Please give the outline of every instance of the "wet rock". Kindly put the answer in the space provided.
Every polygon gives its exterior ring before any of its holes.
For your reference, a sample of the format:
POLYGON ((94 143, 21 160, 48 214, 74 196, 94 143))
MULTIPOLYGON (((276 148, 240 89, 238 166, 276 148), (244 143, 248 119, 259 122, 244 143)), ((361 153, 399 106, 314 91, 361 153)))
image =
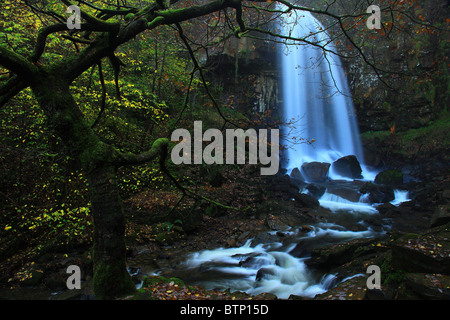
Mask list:
POLYGON ((389 217, 389 218, 401 213, 401 208, 394 205, 388 202, 380 205, 376 207, 379 213, 385 217, 389 217))
POLYGON ((271 268, 262 267, 264 268, 260 268, 257 273, 256 276, 255 280, 257 281, 261 281, 263 279, 269 279, 275 275, 275 270, 271 268))
POLYGON ((367 284, 366 286, 367 276, 359 277, 354 277, 343 282, 338 283, 337 285, 326 292, 315 296, 313 300, 361 300, 366 299, 367 284))
POLYGON ((305 261, 308 266, 313 267, 324 269, 329 269, 330 267, 339 266, 351 261, 356 258, 362 254, 368 254, 372 252, 361 248, 367 248, 372 251, 376 249, 370 245, 377 240, 371 239, 356 239, 354 240, 348 241, 314 249, 311 253, 311 258, 305 261))
POLYGON ((392 264, 395 269, 402 270, 406 272, 419 273, 427 273, 450 274, 450 224, 433 229, 422 234, 407 234, 396 240, 392 248, 392 264))
POLYGON ((356 190, 352 188, 336 186, 331 186, 327 188, 327 192, 335 195, 345 199, 349 201, 355 202, 359 202, 361 195, 358 190, 356 190))
POLYGON ((354 179, 358 179, 362 178, 362 174, 361 176, 362 170, 360 164, 355 155, 349 155, 341 158, 332 163, 332 169, 335 173, 340 175, 341 176, 354 179))
POLYGON ((405 298, 411 298, 411 296, 416 297, 420 299, 437 300, 450 300, 450 276, 446 275, 436 274, 410 273, 405 274, 403 281, 405 298))
POLYGON ((306 188, 310 194, 314 197, 318 199, 321 197, 322 197, 326 190, 326 187, 317 185, 315 184, 309 184, 306 188))
POLYGON ((307 194, 300 193, 293 196, 296 203, 300 204, 302 207, 311 208, 318 208, 320 205, 319 201, 314 197, 307 194))
POLYGON ((369 182, 360 188, 359 192, 362 194, 368 194, 368 195, 367 199, 369 203, 384 203, 389 202, 395 199, 394 189, 390 186, 386 186, 378 185, 369 182))
POLYGON ((443 225, 450 222, 450 213, 449 206, 447 205, 443 205, 437 207, 432 217, 430 226, 431 228, 443 225))
POLYGON ((268 215, 265 221, 265 222, 267 226, 270 230, 283 231, 287 230, 291 227, 285 223, 278 217, 273 215, 268 215))
POLYGON ((293 169, 290 174, 290 179, 295 183, 304 182, 305 180, 302 174, 298 168, 297 167, 293 169))
POLYGON ((229 247, 234 247, 236 244, 236 239, 234 237, 230 237, 226 242, 229 247))
POLYGON ((267 264, 267 261, 262 254, 258 253, 252 253, 246 257, 243 257, 243 260, 239 262, 239 266, 243 267, 244 268, 249 268, 253 269, 260 268, 264 265, 267 264))
POLYGON ((316 162, 308 162, 310 163, 306 163, 302 164, 301 168, 307 180, 313 182, 323 182, 327 180, 328 178, 328 174, 330 166, 330 164, 328 163, 316 162))
POLYGON ((394 186, 398 186, 402 184, 403 184, 403 175, 401 171, 399 170, 386 170, 377 174, 374 180, 375 183, 378 184, 394 186))

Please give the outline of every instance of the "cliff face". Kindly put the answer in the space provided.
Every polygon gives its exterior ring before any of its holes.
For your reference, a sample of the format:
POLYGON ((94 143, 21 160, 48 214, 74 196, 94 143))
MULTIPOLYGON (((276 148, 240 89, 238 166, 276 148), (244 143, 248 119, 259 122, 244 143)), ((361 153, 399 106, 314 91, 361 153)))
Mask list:
POLYGON ((281 82, 280 79, 280 69, 278 63, 278 52, 273 42, 253 39, 249 38, 231 38, 226 43, 223 51, 210 56, 205 62, 205 66, 208 71, 208 78, 214 86, 220 89, 220 100, 223 105, 231 107, 248 116, 260 113, 265 113, 270 111, 277 120, 281 110, 280 89, 281 82))

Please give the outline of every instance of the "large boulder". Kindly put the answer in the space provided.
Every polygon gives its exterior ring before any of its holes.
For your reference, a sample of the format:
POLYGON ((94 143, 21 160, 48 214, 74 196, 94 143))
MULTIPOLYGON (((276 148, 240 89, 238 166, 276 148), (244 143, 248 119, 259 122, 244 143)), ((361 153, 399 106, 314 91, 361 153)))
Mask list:
POLYGON ((329 186, 326 190, 328 193, 333 194, 340 197, 352 202, 359 202, 361 197, 361 195, 359 191, 354 188, 352 188, 336 185, 338 186, 329 186))
POLYGON ((446 224, 450 222, 450 213, 449 206, 447 205, 443 205, 437 207, 432 217, 430 227, 435 227, 440 226, 446 224))
POLYGON ((403 279, 404 290, 408 293, 405 297, 407 299, 411 299, 411 296, 415 297, 422 300, 450 300, 450 279, 447 275, 435 274, 413 273, 406 273, 403 279))
POLYGON ((377 174, 374 180, 375 183, 378 184, 393 186, 398 186, 403 184, 403 175, 401 171, 399 170, 386 170, 377 174))
POLYGON ((311 182, 323 182, 327 180, 328 178, 328 174, 330 166, 330 164, 329 163, 317 162, 308 162, 310 163, 306 163, 302 164, 301 168, 304 175, 307 180, 311 182))
POLYGON ((349 155, 341 158, 332 163, 332 170, 337 174, 344 177, 355 179, 362 179, 362 174, 361 176, 362 170, 360 164, 355 155, 349 155))
POLYGON ((296 184, 304 182, 305 179, 304 178, 302 174, 299 169, 297 167, 293 169, 290 174, 290 178, 292 181, 292 182, 296 184))
POLYGON ((370 182, 369 182, 362 186, 359 190, 361 194, 366 195, 367 195, 366 200, 369 203, 384 203, 392 201, 395 199, 395 196, 393 188, 389 186, 380 185, 376 185, 370 182))
POLYGON ((377 239, 357 239, 346 241, 317 248, 315 248, 311 251, 309 259, 305 260, 305 263, 310 267, 322 269, 329 269, 332 267, 343 265, 357 258, 361 255, 372 254, 375 249, 372 245, 377 239))
POLYGON ((326 191, 326 187, 319 185, 314 184, 310 184, 305 188, 308 190, 309 194, 318 199, 319 199, 323 196, 326 191))
POLYGON ((302 207, 311 208, 318 208, 320 205, 319 200, 312 196, 307 194, 300 193, 293 196, 296 203, 299 203, 302 207))
POLYGON ((392 266, 396 269, 414 273, 420 273, 443 274, 450 275, 450 242, 447 240, 450 239, 450 225, 447 224, 430 230, 422 234, 407 234, 396 240, 392 247, 392 266))

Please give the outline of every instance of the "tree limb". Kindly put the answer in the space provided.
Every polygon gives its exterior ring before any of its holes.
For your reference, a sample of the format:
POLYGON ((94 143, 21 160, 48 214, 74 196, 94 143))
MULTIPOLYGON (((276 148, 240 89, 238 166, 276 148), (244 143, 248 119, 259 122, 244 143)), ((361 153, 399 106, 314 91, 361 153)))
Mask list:
POLYGON ((102 64, 101 60, 98 62, 99 76, 102 89, 101 106, 100 112, 99 113, 96 119, 92 125, 91 127, 92 129, 96 126, 99 121, 101 117, 104 112, 106 105, 106 88, 104 80, 103 72, 102 68, 102 64))
POLYGON ((11 78, 1 87, 0 88, 0 108, 1 108, 12 98, 19 93, 28 86, 28 84, 20 78, 17 76, 15 76, 11 78))
POLYGON ((153 160, 160 156, 160 159, 165 158, 167 154, 169 141, 167 138, 161 138, 154 141, 150 150, 144 153, 139 154, 135 154, 130 152, 123 152, 117 151, 117 159, 113 162, 115 162, 116 166, 137 165, 144 164, 153 160))
POLYGON ((32 80, 34 74, 38 71, 38 67, 34 65, 26 59, 20 55, 0 44, 0 65, 18 75, 23 79, 32 80))

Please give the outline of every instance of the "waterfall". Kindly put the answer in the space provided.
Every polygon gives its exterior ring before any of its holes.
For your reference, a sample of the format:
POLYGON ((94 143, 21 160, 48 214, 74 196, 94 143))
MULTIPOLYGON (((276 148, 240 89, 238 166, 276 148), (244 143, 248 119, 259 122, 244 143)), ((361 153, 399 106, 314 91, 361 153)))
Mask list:
POLYGON ((295 141, 300 142, 299 137, 315 142, 294 144, 286 151, 287 169, 299 168, 303 163, 315 161, 331 163, 341 157, 348 155, 355 155, 360 163, 364 162, 361 143, 350 91, 339 57, 331 52, 336 52, 335 48, 320 22, 313 17, 311 13, 306 12, 287 14, 282 23, 282 34, 295 38, 301 38, 317 45, 307 44, 289 39, 281 52, 284 110, 285 122, 293 121, 291 125, 286 128, 288 136, 291 142, 295 141))

